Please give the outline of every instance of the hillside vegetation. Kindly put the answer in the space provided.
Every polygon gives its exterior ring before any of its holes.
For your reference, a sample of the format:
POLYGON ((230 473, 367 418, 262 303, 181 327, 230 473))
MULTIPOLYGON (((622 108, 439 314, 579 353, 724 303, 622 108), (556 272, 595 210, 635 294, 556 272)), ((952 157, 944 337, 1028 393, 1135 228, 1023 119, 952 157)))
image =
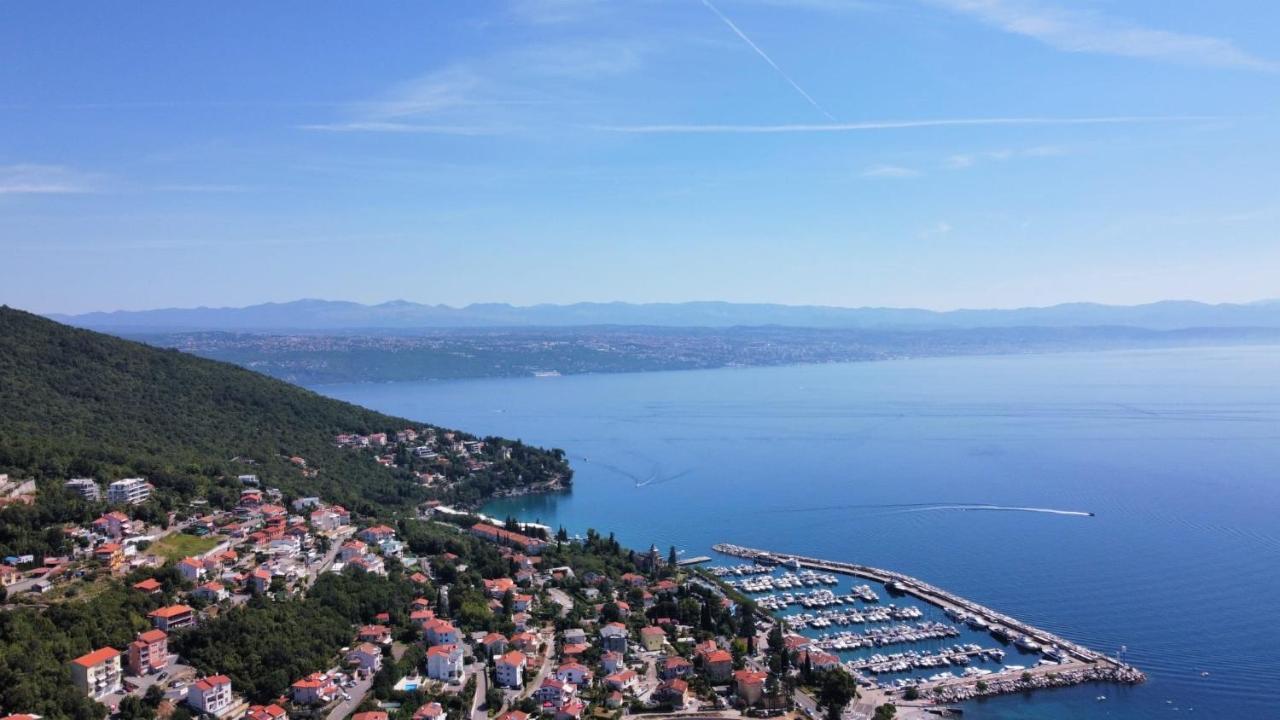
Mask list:
MULTIPOLYGON (((340 402, 236 366, 65 326, 23 311, 0 306, 0 472, 43 481, 36 507, 12 507, 0 512, 0 552, 41 552, 56 550, 58 521, 80 521, 100 510, 60 492, 63 479, 92 476, 101 482, 131 476, 144 476, 157 487, 155 500, 134 512, 154 518, 192 499, 208 499, 213 506, 233 505, 239 491, 238 474, 257 474, 265 485, 281 489, 289 497, 318 495, 369 516, 408 508, 430 496, 409 473, 377 465, 370 455, 337 448, 332 440, 337 433, 390 432, 407 427, 431 427, 340 402), (306 460, 305 470, 289 458, 306 460)), ((445 500, 478 500, 498 489, 543 479, 550 472, 569 473, 560 453, 551 453, 493 437, 488 445, 511 448, 510 459, 482 472, 452 477, 449 485, 432 492, 445 500)))

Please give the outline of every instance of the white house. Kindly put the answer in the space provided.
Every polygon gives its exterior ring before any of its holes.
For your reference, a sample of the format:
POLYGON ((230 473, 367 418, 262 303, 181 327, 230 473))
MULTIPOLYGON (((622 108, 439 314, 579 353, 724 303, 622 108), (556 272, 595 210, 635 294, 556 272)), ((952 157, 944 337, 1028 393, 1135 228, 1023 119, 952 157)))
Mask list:
POLYGON ((496 677, 498 685, 508 688, 519 689, 523 687, 523 671, 527 665, 527 661, 524 655, 517 651, 510 651, 499 658, 496 664, 496 677))
POLYGON ((357 666, 360 670, 365 671, 371 675, 379 671, 381 667, 383 656, 380 648, 372 643, 365 642, 360 644, 348 653, 347 658, 348 662, 357 666))
POLYGON ((573 683, 566 682, 554 677, 546 677, 533 696, 540 702, 549 703, 558 708, 576 696, 577 688, 573 683))
POLYGON ((201 679, 189 686, 186 699, 187 704, 199 712, 219 716, 231 706, 233 702, 230 679, 224 675, 217 675, 201 679))
POLYGON ((429 648, 427 652, 427 674, 429 678, 449 683, 460 680, 463 674, 463 651, 459 645, 436 645, 429 648))
POLYGON ((580 663, 574 662, 571 662, 560 665, 554 674, 557 679, 581 686, 590 683, 593 675, 590 669, 580 663))

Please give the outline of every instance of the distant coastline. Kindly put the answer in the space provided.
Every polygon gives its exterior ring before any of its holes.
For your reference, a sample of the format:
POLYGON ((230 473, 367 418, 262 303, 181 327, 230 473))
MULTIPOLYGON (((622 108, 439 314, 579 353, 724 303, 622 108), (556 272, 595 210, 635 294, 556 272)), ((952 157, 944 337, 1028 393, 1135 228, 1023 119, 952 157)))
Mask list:
POLYGON ((1280 345, 1280 328, 1197 328, 1167 331, 1106 327, 1074 328, 992 328, 916 331, 888 331, 769 327, 761 328, 679 328, 613 327, 522 330, 453 330, 414 335, 273 335, 238 333, 190 333, 128 336, 149 344, 235 364, 292 383, 313 387, 341 384, 500 378, 549 378, 561 376, 844 363, 927 358, 1268 345, 1280 345))

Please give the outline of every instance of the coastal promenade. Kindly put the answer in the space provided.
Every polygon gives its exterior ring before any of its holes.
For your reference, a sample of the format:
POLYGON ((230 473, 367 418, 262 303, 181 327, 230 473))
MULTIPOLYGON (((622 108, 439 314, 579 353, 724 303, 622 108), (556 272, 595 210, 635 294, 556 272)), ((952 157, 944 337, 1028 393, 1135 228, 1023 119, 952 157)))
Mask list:
MULTIPOLYGON (((1010 670, 984 675, 925 682, 918 686, 923 704, 933 702, 955 702, 985 695, 992 695, 1038 688, 1072 685, 1087 682, 1110 682, 1133 684, 1145 682, 1145 675, 1139 670, 1116 659, 902 573, 864 565, 775 552, 729 544, 717 544, 712 548, 719 553, 747 559, 761 564, 802 567, 818 571, 854 576, 884 584, 889 592, 913 597, 939 608, 953 617, 959 612, 982 618, 993 632, 1001 628, 1011 637, 1024 636, 1045 648, 1056 647, 1064 653, 1061 662, 1040 664, 1026 670, 1010 670)), ((896 691, 882 691, 877 688, 871 693, 891 695, 896 691)), ((895 699, 900 706, 907 704, 895 699)))

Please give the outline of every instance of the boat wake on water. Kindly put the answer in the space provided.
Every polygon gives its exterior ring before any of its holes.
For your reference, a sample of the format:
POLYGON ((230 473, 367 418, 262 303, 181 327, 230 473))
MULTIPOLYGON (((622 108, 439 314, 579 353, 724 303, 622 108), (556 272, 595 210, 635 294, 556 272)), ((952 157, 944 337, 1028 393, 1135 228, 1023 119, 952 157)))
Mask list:
POLYGON ((897 503, 895 504, 856 504, 818 507, 784 509, 779 512, 815 512, 835 510, 860 509, 886 511, 882 514, 942 511, 978 511, 1023 512, 1079 517, 1095 517, 1094 512, 1038 507, 1010 506, 982 503, 897 503))
POLYGON ((587 457, 580 458, 584 463, 591 462, 595 465, 632 481, 635 487, 639 488, 666 483, 683 477, 693 472, 695 468, 690 468, 671 474, 665 474, 660 466, 655 466, 648 474, 643 476, 614 465, 597 461, 590 461, 587 457))

